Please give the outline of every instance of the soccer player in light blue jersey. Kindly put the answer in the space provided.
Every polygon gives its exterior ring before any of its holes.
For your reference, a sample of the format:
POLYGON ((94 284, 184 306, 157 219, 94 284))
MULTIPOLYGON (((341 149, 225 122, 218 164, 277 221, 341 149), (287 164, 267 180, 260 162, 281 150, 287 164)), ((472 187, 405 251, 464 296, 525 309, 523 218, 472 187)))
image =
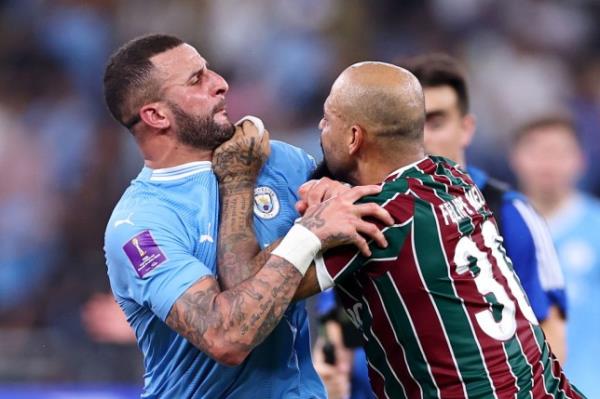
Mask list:
POLYGON ((521 187, 548 222, 565 274, 569 304, 569 327, 567 331, 568 357, 564 368, 573 382, 591 398, 600 397, 600 386, 596 367, 600 354, 600 309, 597 305, 600 301, 600 235, 598 228, 600 224, 600 200, 577 189, 577 184, 586 171, 583 149, 574 123, 566 115, 548 114, 533 119, 518 129, 514 137, 510 160, 521 187))
MULTIPOLYGON (((268 133, 261 134, 249 121, 235 127, 229 122, 225 107, 227 84, 223 78, 208 68, 207 63, 193 47, 172 36, 150 35, 130 41, 111 56, 104 77, 105 99, 113 117, 132 132, 146 164, 118 202, 108 223, 105 238, 105 252, 112 291, 134 331, 145 362, 143 398, 324 398, 326 393, 311 363, 306 313, 302 303, 289 304, 317 250, 350 243, 368 252, 367 241, 358 233, 374 232, 372 237, 384 246, 385 239, 375 226, 362 220, 364 216, 389 217, 381 208, 352 205, 359 197, 380 191, 379 187, 362 187, 307 212, 294 227, 296 190, 313 168, 313 160, 300 150, 280 142, 272 142, 269 159, 264 163, 269 150, 268 133), (219 187, 226 197, 223 206, 235 205, 235 201, 255 201, 254 224, 260 246, 268 245, 290 230, 283 240, 258 255, 258 243, 246 237, 238 237, 235 254, 227 252, 231 247, 223 248, 222 264, 217 271, 217 255, 219 236, 219 187), (238 140, 218 148, 212 164, 214 150, 233 136, 238 140), (246 261, 243 271, 231 266, 246 261)), ((241 215, 230 222, 252 225, 251 216, 241 215)), ((222 231, 228 232, 225 220, 222 231)))

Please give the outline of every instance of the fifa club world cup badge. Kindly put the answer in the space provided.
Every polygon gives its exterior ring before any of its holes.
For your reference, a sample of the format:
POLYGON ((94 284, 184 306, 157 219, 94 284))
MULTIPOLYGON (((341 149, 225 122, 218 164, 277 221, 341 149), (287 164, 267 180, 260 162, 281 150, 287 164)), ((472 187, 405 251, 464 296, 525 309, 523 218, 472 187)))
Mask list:
POLYGON ((150 231, 146 230, 138 234, 128 241, 123 247, 123 249, 128 257, 140 278, 142 278, 152 270, 167 260, 166 257, 151 235, 150 231))
POLYGON ((255 188, 254 193, 254 211, 255 215, 263 219, 272 219, 278 214, 280 209, 280 205, 279 200, 274 190, 266 186, 263 186, 255 188))

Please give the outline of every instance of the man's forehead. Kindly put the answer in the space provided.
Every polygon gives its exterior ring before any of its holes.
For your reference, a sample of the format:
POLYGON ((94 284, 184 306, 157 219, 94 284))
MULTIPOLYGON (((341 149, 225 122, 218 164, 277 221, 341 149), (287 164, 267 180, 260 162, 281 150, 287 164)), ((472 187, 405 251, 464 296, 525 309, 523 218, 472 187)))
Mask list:
POLYGON ((437 108, 448 108, 453 106, 458 105, 458 96, 454 89, 448 85, 441 86, 425 87, 423 91, 425 99, 426 107, 427 108, 434 106, 437 108))
POLYGON ((206 61, 198 52, 195 48, 188 44, 186 43, 151 57, 150 60, 158 71, 167 79, 182 76, 186 76, 193 71, 203 69, 206 65, 206 61))

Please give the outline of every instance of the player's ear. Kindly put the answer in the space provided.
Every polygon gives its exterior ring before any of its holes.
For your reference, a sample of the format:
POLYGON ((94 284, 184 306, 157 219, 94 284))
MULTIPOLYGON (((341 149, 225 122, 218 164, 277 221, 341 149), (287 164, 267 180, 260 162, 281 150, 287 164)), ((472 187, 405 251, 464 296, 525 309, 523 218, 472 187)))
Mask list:
POLYGON ((462 126, 463 130, 462 139, 462 147, 467 148, 470 144, 473 138, 476 128, 476 117, 471 113, 467 113, 462 119, 462 126))
POLYGON ((141 107, 140 112, 140 117, 143 122, 147 125, 154 128, 161 130, 169 128, 171 124, 170 119, 171 113, 167 106, 161 102, 154 102, 145 105, 141 107))
POLYGON ((353 155, 357 153, 363 145, 366 138, 365 136, 366 132, 360 125, 352 125, 350 129, 350 136, 348 144, 348 151, 349 155, 353 155))

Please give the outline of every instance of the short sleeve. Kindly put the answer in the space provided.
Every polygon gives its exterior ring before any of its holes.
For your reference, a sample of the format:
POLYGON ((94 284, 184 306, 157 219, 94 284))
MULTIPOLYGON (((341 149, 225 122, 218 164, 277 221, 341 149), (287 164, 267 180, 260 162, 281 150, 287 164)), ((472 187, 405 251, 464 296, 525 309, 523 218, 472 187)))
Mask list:
POLYGON ((164 321, 167 317, 175 301, 192 285, 201 278, 213 274, 209 268, 193 255, 193 243, 189 241, 182 221, 171 210, 153 208, 153 213, 139 212, 128 215, 116 213, 111 219, 107 228, 105 239, 105 253, 109 276, 113 290, 119 296, 132 299, 139 304, 147 307, 164 321))
POLYGON ((409 196, 399 195, 392 191, 384 190, 377 196, 364 197, 357 202, 363 203, 374 202, 384 207, 391 214, 395 221, 394 225, 386 226, 374 221, 383 233, 388 243, 388 248, 380 248, 373 240, 369 241, 369 247, 371 251, 371 257, 366 257, 354 246, 349 245, 333 248, 315 257, 315 263, 317 278, 322 291, 344 280, 364 266, 374 262, 391 261, 396 260, 400 253, 411 226, 414 204, 413 200, 409 196))
POLYGON ((502 234, 505 239, 505 247, 537 318, 542 321, 547 317, 549 309, 553 305, 558 307, 562 313, 566 315, 566 300, 564 279, 553 243, 545 223, 533 208, 524 200, 509 195, 502 208, 502 234))

